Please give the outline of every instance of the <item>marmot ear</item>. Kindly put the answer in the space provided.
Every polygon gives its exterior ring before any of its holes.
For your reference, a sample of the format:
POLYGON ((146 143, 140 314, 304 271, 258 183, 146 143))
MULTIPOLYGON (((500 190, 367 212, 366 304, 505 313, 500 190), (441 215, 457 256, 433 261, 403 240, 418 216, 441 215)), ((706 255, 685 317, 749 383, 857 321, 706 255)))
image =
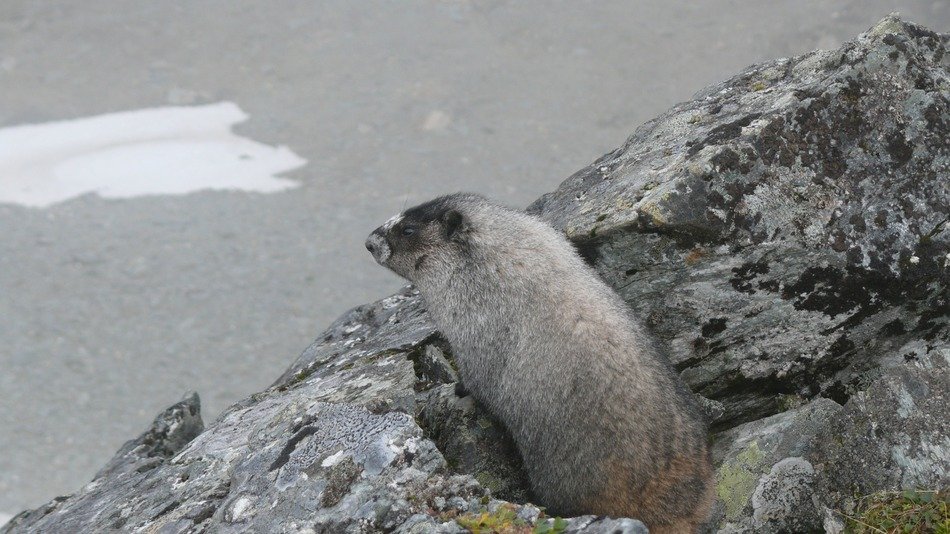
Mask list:
POLYGON ((462 215, 459 211, 453 209, 449 209, 442 215, 442 223, 443 229, 446 239, 453 237, 464 225, 464 219, 462 215))

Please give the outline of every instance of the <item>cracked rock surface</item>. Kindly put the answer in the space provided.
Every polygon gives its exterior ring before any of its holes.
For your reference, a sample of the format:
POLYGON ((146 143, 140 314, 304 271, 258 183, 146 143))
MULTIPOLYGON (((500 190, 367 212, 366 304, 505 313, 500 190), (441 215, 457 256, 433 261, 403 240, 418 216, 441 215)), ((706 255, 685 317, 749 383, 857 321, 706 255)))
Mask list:
MULTIPOLYGON (((563 229, 600 273, 671 347, 675 365, 712 414, 719 500, 708 530, 727 532, 835 531, 855 496, 882 490, 947 486, 950 481, 950 363, 950 85, 948 37, 891 16, 843 47, 754 66, 640 127, 625 144, 579 172, 528 208, 563 229)), ((558 523, 522 501, 530 498, 517 455, 501 426, 457 388, 450 348, 432 325, 418 296, 410 289, 347 312, 310 346, 269 389, 239 402, 203 429, 196 394, 167 409, 143 435, 125 445, 85 488, 15 517, 2 532, 457 532, 485 517, 524 529, 536 524, 571 532, 646 532, 636 519, 581 517, 558 523)))

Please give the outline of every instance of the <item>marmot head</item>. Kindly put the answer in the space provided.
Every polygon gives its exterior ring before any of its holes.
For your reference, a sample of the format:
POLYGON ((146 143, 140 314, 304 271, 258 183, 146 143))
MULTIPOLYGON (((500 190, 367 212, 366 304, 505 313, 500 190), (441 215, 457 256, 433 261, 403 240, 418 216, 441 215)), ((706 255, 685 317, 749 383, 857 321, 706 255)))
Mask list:
POLYGON ((471 231, 473 210, 488 204, 485 198, 477 195, 460 193, 437 198, 409 209, 393 217, 370 234, 365 244, 378 263, 413 283, 419 282, 421 277, 441 271, 448 273, 453 265, 462 264, 467 248, 467 234, 471 231))

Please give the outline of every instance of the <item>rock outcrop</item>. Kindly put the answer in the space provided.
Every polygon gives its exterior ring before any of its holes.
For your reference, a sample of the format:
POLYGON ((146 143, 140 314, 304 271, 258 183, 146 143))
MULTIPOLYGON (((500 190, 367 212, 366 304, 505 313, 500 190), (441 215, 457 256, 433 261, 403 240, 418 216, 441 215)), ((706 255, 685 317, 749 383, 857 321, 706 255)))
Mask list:
POLYGON ((946 332, 950 198, 949 194, 947 37, 889 17, 861 37, 835 51, 821 51, 755 66, 639 128, 623 146, 567 180, 560 188, 537 201, 531 209, 564 228, 602 274, 672 346, 678 367, 694 390, 727 406, 719 428, 778 412, 789 395, 809 398, 820 395, 842 402, 874 381, 884 368, 913 350, 916 358, 933 353, 946 332))
MULTIPOLYGON (((857 496, 881 490, 950 487, 950 148, 950 60, 947 37, 891 16, 842 48, 757 65, 641 126, 624 144, 534 203, 529 209, 564 229, 589 261, 671 347, 676 367, 713 414, 719 502, 709 530, 726 532, 839 531, 857 496)), ((635 518, 546 518, 535 505, 500 502, 531 500, 516 452, 502 428, 456 386, 450 348, 429 321, 420 298, 409 288, 394 296, 350 311, 333 324, 270 388, 235 405, 202 431, 196 395, 161 413, 150 430, 127 445, 84 489, 14 518, 2 532, 72 532, 120 530, 151 532, 460 532, 477 527, 547 532, 646 532, 635 518)))

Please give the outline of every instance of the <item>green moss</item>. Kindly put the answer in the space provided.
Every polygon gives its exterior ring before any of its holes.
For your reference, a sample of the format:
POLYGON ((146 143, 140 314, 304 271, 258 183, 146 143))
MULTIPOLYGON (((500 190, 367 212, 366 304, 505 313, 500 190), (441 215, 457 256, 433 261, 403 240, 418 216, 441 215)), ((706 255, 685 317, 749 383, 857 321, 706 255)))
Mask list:
POLYGON ((517 517, 513 506, 509 504, 501 506, 492 513, 484 512, 477 514, 468 513, 458 517, 456 521, 459 525, 475 534, 526 534, 531 532, 531 527, 523 520, 517 517))
POLYGON ((623 197, 618 197, 615 202, 615 206, 618 211, 623 211, 633 207, 635 205, 634 202, 627 198, 623 197))
POLYGON ((459 370, 458 366, 452 353, 448 348, 444 347, 440 347, 440 350, 442 350, 444 356, 453 370, 458 374, 459 370))
POLYGON ((761 81, 757 81, 752 83, 751 88, 754 91, 761 91, 767 88, 768 86, 765 82, 761 81))
POLYGON ((642 212, 650 217, 652 225, 656 226, 660 226, 664 225, 666 221, 664 219, 660 207, 654 203, 650 202, 641 205, 640 210, 642 212))
POLYGON ((905 491, 903 492, 882 492, 863 497, 859 501, 855 513, 851 515, 841 513, 846 519, 846 532, 852 534, 887 533, 907 533, 914 534, 923 533, 950 534, 950 491, 905 491))
POLYGON ((502 482, 491 474, 485 471, 480 471, 474 474, 474 478, 484 487, 491 491, 494 494, 502 489, 502 482))
POLYGON ((785 394, 783 395, 779 395, 777 399, 777 403, 781 411, 786 411, 801 407, 806 403, 806 399, 798 395, 792 394, 785 394))
POLYGON ((764 454, 759 447, 757 442, 753 441, 746 449, 733 458, 724 463, 717 472, 717 496, 724 506, 727 520, 733 520, 739 517, 756 487, 758 480, 764 469, 764 454))
POLYGON ((542 512, 537 524, 533 526, 517 516, 515 504, 503 504, 493 512, 467 513, 455 518, 456 523, 474 534, 562 534, 566 529, 569 522, 557 516, 549 524, 542 512))
POLYGON ((483 430, 487 430, 493 426, 492 422, 488 419, 484 417, 478 417, 476 420, 477 425, 483 430))
POLYGON ((308 368, 306 369, 301 369, 288 380, 287 383, 276 389, 279 391, 286 391, 307 379, 313 374, 313 369, 308 368))
POLYGON ((455 458, 446 458, 447 465, 449 469, 453 472, 458 472, 459 470, 459 463, 457 459, 455 458))
POLYGON ((533 528, 533 534, 560 534, 564 532, 568 526, 568 522, 560 517, 555 517, 552 523, 548 523, 545 521, 541 521, 533 528))

